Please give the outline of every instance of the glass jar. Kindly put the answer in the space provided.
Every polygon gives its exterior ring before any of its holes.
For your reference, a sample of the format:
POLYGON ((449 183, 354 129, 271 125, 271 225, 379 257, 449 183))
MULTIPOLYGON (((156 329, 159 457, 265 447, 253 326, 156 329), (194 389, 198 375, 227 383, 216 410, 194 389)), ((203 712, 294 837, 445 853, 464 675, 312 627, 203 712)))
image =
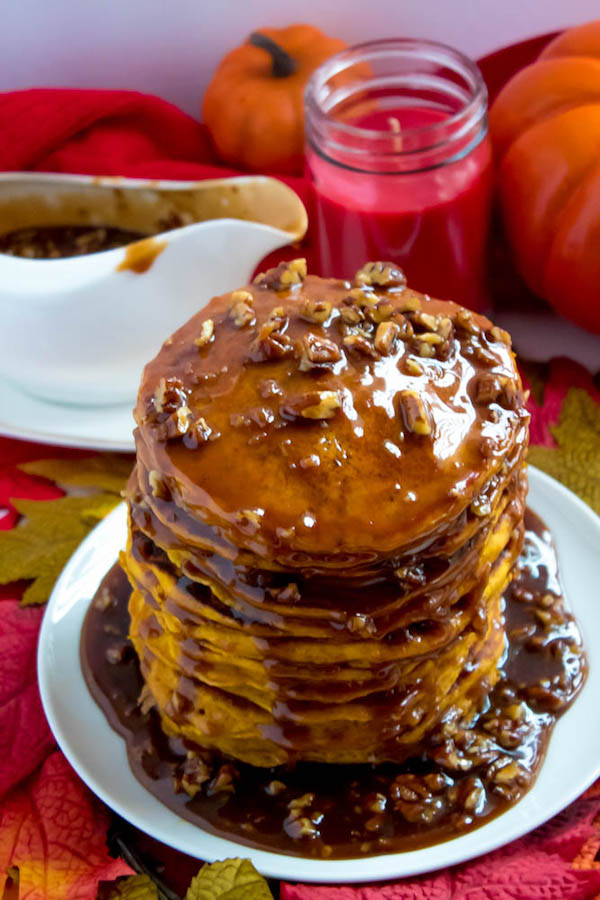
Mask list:
POLYGON ((476 64, 451 47, 423 40, 394 39, 365 43, 341 52, 315 70, 305 90, 307 172, 313 182, 319 266, 323 276, 350 277, 367 260, 388 260, 402 265, 412 288, 480 310, 486 305, 485 260, 492 191, 491 149, 487 131, 487 90, 476 64))

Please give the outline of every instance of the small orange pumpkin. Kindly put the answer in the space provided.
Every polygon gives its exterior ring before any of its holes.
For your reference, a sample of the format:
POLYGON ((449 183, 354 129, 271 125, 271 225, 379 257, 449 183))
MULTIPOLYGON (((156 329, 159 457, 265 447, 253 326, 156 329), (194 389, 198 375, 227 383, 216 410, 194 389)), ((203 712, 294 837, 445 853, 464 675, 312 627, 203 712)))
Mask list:
POLYGON ((303 170, 304 116, 303 92, 310 75, 323 62, 347 46, 343 41, 328 37, 315 27, 308 25, 293 25, 282 29, 264 29, 251 35, 246 43, 227 54, 218 67, 204 97, 203 115, 219 156, 228 163, 251 170, 294 174, 303 170))
POLYGON ((529 286, 535 293, 547 299, 561 314, 588 329, 600 333, 600 20, 568 30, 548 44, 536 61, 516 74, 501 91, 490 111, 490 129, 499 165, 498 184, 505 229, 518 267, 529 286))

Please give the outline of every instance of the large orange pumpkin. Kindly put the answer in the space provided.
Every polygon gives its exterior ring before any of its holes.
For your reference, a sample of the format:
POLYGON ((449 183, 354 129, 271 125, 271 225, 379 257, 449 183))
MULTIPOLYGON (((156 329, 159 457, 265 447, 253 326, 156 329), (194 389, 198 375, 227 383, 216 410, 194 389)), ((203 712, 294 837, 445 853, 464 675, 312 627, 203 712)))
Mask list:
POLYGON ((304 116, 303 92, 310 75, 323 62, 346 46, 342 41, 325 36, 319 29, 309 25, 293 25, 282 29, 264 29, 251 35, 245 44, 231 51, 220 63, 204 97, 203 115, 218 153, 224 161, 254 171, 267 171, 293 174, 303 170, 304 116))
POLYGON ((548 44, 537 61, 520 71, 501 91, 490 112, 490 129, 499 165, 499 192, 506 232, 518 266, 530 288, 537 294, 545 298, 562 314, 590 330, 600 333, 600 25, 600 20, 568 30, 548 44))

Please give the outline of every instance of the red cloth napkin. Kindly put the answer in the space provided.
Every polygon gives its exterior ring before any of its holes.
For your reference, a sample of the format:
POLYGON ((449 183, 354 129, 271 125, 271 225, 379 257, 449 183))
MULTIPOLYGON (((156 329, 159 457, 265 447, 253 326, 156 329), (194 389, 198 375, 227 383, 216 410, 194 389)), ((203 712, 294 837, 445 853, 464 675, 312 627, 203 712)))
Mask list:
MULTIPOLYGON (((147 178, 193 180, 225 177, 241 173, 221 165, 215 158, 206 127, 165 100, 133 91, 122 91, 37 88, 0 94, 0 170, 9 171, 25 170, 147 178)), ((288 177, 282 179, 296 190, 304 201, 308 200, 307 184, 302 177, 288 177)))

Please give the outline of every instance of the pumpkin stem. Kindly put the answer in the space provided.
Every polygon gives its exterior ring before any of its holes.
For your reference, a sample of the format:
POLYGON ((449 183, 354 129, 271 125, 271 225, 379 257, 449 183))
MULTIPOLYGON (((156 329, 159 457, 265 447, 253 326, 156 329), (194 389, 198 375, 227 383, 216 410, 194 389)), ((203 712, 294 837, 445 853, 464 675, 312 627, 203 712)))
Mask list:
POLYGON ((271 55, 272 63, 272 76, 276 78, 284 78, 294 73, 297 67, 296 61, 278 44, 271 38, 258 32, 253 32, 248 39, 248 43, 265 50, 271 55))

